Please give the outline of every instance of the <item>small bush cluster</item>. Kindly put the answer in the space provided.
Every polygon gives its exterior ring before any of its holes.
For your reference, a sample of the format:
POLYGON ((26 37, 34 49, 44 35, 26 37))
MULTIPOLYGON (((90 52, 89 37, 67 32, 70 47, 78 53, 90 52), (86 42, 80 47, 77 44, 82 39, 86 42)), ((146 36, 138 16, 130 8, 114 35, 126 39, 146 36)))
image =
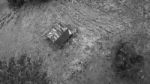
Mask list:
POLYGON ((9 6, 14 7, 20 7, 26 2, 23 0, 7 0, 9 5, 9 6))
POLYGON ((144 66, 144 57, 135 53, 134 50, 130 49, 126 44, 122 44, 119 49, 118 49, 114 58, 113 63, 114 70, 117 76, 122 77, 120 78, 124 78, 133 79, 133 80, 141 78, 143 75, 142 71, 144 66))
POLYGON ((25 4, 25 3, 30 2, 28 3, 36 2, 41 3, 42 2, 46 2, 50 0, 7 0, 9 5, 9 6, 17 8, 19 8, 25 4))
POLYGON ((0 61, 0 84, 49 84, 49 79, 48 79, 46 71, 41 70, 42 68, 42 61, 41 59, 33 61, 32 62, 31 58, 26 56, 27 55, 22 55, 19 59, 15 59, 15 57, 11 57, 8 62, 6 61, 0 61))

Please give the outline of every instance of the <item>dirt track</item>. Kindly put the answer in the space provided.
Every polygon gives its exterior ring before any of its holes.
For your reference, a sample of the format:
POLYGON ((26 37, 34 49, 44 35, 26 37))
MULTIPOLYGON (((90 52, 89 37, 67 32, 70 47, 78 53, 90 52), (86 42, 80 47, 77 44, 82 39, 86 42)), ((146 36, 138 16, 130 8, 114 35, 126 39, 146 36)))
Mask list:
MULTIPOLYGON (((148 14, 143 16, 143 10, 139 8, 144 6, 142 5, 148 2, 140 2, 140 0, 124 0, 120 3, 115 0, 100 0, 101 2, 94 3, 82 0, 78 2, 78 0, 72 0, 69 2, 52 2, 36 5, 35 6, 27 4, 21 8, 18 12, 14 12, 8 9, 0 11, 0 56, 2 58, 7 59, 11 56, 18 56, 24 53, 26 53, 34 58, 43 57, 45 60, 45 65, 49 75, 52 79, 54 84, 138 84, 131 81, 120 80, 114 77, 114 75, 111 69, 111 48, 115 45, 118 40, 122 39, 125 41, 130 41, 134 43, 137 48, 137 52, 145 56, 146 62, 146 66, 149 66, 150 62, 149 53, 149 26, 147 18, 150 16, 148 14), (70 24, 78 28, 79 30, 77 37, 75 37, 71 43, 67 43, 65 48, 61 50, 54 51, 49 43, 45 40, 44 35, 45 33, 51 26, 55 21, 59 21, 68 24, 70 24)), ((146 67, 145 70, 146 75, 144 80, 141 84, 149 84, 150 74, 150 68, 146 67)))

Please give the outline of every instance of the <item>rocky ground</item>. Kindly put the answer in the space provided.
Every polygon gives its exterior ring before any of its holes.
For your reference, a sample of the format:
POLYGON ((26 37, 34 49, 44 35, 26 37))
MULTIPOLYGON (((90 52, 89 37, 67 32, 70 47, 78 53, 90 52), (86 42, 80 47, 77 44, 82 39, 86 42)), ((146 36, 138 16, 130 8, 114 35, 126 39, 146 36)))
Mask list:
MULTIPOLYGON (((150 35, 149 22, 150 16, 149 12, 150 6, 150 0, 63 0, 59 1, 52 1, 47 3, 39 4, 26 4, 20 9, 16 11, 9 9, 7 5, 2 5, 2 9, 0 9, 0 55, 1 59, 7 59, 13 56, 17 57, 25 53, 35 59, 42 57, 44 60, 44 65, 47 72, 52 81, 52 84, 149 84, 150 74, 150 67, 149 69, 150 62, 149 51, 150 39, 150 35), (118 44, 120 40, 124 42, 130 42, 134 44, 137 53, 143 56, 145 60, 144 73, 144 77, 137 81, 122 79, 116 77, 111 67, 112 61, 114 54, 112 54, 118 44), (65 46, 63 49, 54 50, 49 42, 45 38, 45 32, 50 29, 52 24, 56 22, 62 22, 66 24, 70 24, 78 29, 77 35, 69 42, 65 46)), ((2 4, 6 4, 7 2, 1 0, 0 8, 2 4)))

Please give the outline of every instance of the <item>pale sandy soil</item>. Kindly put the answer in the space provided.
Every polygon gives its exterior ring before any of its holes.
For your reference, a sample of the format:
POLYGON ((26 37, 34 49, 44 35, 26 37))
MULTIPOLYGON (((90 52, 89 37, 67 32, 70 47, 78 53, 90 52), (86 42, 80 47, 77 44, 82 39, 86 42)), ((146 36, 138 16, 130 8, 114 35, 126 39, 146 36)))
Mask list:
MULTIPOLYGON (((1 15, 0 16, 2 18, 0 22, 1 26, 0 27, 0 58, 7 59, 12 56, 19 56, 24 53, 26 53, 34 58, 42 57, 45 61, 45 67, 48 71, 49 76, 52 78, 53 84, 149 84, 150 82, 148 79, 150 79, 150 69, 148 66, 150 65, 149 50, 149 43, 150 39, 149 26, 148 21, 143 14, 142 9, 137 7, 143 6, 144 2, 138 2, 141 0, 136 0, 132 2, 129 0, 121 0, 122 2, 118 4, 117 0, 99 0, 103 3, 96 3, 88 2, 88 0, 70 0, 70 2, 51 2, 33 6, 28 4, 24 6, 16 12, 14 12, 4 7, 5 10, 0 10, 1 15), (116 43, 120 39, 133 42, 137 48, 137 52, 145 57, 146 61, 145 62, 145 79, 140 83, 125 80, 121 80, 115 77, 113 72, 111 68, 111 59, 112 55, 111 54, 112 50, 111 49, 116 43), (60 21, 64 23, 69 24, 78 28, 79 32, 77 34, 70 43, 67 43, 65 48, 61 50, 53 50, 50 45, 45 39, 44 34, 51 26, 55 21, 60 21)), ((148 14, 146 17, 149 18, 148 14)))

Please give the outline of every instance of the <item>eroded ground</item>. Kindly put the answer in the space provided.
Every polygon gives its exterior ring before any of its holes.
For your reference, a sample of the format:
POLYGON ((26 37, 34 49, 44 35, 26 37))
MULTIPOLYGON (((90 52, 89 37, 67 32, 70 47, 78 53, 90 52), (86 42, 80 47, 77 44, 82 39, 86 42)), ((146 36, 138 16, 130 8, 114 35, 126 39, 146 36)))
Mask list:
POLYGON ((67 1, 54 1, 47 3, 35 5, 27 4, 19 10, 15 12, 7 8, 2 8, 5 10, 0 10, 1 15, 0 24, 0 54, 1 58, 6 59, 12 56, 19 56, 22 54, 26 53, 35 59, 39 57, 43 57, 45 63, 44 65, 48 72, 47 72, 51 78, 53 84, 139 84, 149 84, 150 74, 150 68, 148 67, 150 64, 149 49, 149 40, 150 42, 149 33, 149 14, 148 9, 150 1, 134 0, 92 0, 69 0, 67 1), (135 44, 136 49, 137 53, 143 55, 145 59, 145 77, 140 82, 136 82, 124 80, 119 80, 121 79, 115 77, 113 71, 111 67, 112 47, 115 46, 120 38, 124 41, 130 41, 135 44), (78 28, 77 36, 73 38, 70 42, 66 44, 65 48, 60 50, 53 50, 51 46, 47 41, 44 36, 46 31, 50 28, 53 23, 58 21, 66 24, 70 24, 73 26, 78 28))

